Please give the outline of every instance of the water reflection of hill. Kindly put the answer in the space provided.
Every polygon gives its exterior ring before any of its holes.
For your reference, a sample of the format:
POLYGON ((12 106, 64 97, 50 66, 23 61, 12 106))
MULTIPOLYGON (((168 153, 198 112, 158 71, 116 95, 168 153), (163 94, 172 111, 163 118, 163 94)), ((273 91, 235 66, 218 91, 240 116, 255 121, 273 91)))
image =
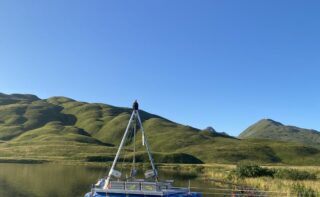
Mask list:
MULTIPOLYGON (((0 197, 12 197, 10 196, 18 197, 83 197, 85 193, 89 191, 91 184, 95 183, 98 179, 105 175, 107 169, 99 167, 77 166, 73 166, 57 164, 0 164, 0 197)), ((205 182, 183 174, 182 175, 176 172, 160 172, 160 179, 175 179, 174 186, 180 186, 187 187, 190 178, 192 187, 202 188, 215 187, 214 182, 205 182)), ((139 170, 139 174, 143 175, 143 172, 139 170)), ((205 192, 205 189, 200 189, 199 191, 205 192)), ((123 170, 124 174, 126 174, 126 170, 123 170)))
POLYGON ((38 197, 58 197, 83 196, 84 193, 89 190, 91 184, 96 181, 97 177, 104 171, 98 169, 79 166, 48 165, 44 164, 39 165, 17 164, 1 164, 0 173, 0 196, 38 197))

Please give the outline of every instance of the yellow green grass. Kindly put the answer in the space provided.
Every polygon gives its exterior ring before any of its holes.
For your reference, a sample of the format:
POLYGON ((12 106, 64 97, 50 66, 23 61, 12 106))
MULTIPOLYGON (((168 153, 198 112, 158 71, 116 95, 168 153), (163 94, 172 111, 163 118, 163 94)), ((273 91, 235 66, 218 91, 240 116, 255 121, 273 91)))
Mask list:
POLYGON ((320 166, 286 166, 282 165, 272 166, 265 166, 265 167, 278 169, 281 168, 290 169, 294 169, 306 171, 317 175, 317 180, 287 180, 268 177, 248 178, 243 178, 235 180, 230 180, 227 175, 237 166, 233 165, 209 164, 211 165, 204 165, 205 169, 203 174, 203 178, 215 180, 215 179, 229 181, 236 184, 246 185, 252 187, 267 191, 271 191, 282 192, 288 196, 292 196, 294 192, 294 188, 296 185, 300 185, 307 189, 311 189, 320 195, 320 166))

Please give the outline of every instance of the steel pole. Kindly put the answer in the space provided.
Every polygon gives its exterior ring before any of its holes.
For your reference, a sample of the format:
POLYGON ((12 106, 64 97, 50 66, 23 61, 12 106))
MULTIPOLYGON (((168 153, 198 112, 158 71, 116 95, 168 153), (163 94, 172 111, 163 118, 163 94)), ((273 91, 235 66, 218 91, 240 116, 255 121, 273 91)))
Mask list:
POLYGON ((138 119, 141 129, 142 132, 143 142, 145 144, 148 155, 152 168, 153 172, 154 171, 156 179, 157 181, 158 174, 154 164, 153 158, 150 151, 149 145, 147 141, 147 138, 146 138, 142 123, 139 115, 138 110, 136 111, 136 115, 138 119))
POLYGON ((135 113, 135 110, 134 110, 131 115, 130 120, 129 118, 129 122, 125 131, 124 135, 122 139, 119 147, 114 160, 110 170, 109 171, 104 187, 104 189, 107 189, 108 186, 110 181, 111 176, 116 164, 119 157, 120 153, 125 141, 128 132, 133 118, 135 113))

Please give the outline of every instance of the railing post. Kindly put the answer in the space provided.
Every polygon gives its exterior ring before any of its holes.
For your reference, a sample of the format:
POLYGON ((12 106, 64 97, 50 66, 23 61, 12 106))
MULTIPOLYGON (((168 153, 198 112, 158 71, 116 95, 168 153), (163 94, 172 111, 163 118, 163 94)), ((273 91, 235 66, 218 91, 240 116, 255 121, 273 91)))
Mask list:
POLYGON ((91 195, 89 196, 93 197, 94 192, 93 187, 94 189, 94 184, 92 184, 91 187, 91 195))

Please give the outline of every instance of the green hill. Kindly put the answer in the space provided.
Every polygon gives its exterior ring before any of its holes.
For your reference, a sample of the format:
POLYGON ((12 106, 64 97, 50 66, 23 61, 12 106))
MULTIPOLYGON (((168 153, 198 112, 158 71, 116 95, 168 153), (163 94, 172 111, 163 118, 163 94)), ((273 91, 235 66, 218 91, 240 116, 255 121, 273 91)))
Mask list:
POLYGON ((273 120, 269 119, 263 119, 248 128, 243 132, 239 136, 239 138, 246 139, 268 139, 279 140, 283 141, 300 143, 308 146, 312 146, 316 148, 320 148, 320 132, 315 130, 299 128, 294 126, 287 126, 273 120))
MULTIPOLYGON (((127 124, 131 112, 130 108, 117 107, 105 104, 80 102, 66 97, 54 97, 46 99, 40 99, 33 95, 14 94, 10 95, 0 94, 0 161, 11 160, 16 161, 20 159, 27 160, 43 160, 56 161, 60 160, 102 162, 112 160, 127 124)), ((215 132, 211 132, 176 123, 159 116, 142 111, 139 112, 152 150, 155 154, 155 162, 184 163, 233 163, 243 160, 248 160, 266 163, 307 164, 318 164, 320 160, 320 150, 297 143, 255 139, 239 139, 215 132)), ((141 144, 141 133, 137 132, 137 137, 139 153, 137 157, 139 161, 146 157, 141 144)), ((121 158, 125 160, 132 157, 131 144, 129 141, 126 145, 124 153, 121 158)))

